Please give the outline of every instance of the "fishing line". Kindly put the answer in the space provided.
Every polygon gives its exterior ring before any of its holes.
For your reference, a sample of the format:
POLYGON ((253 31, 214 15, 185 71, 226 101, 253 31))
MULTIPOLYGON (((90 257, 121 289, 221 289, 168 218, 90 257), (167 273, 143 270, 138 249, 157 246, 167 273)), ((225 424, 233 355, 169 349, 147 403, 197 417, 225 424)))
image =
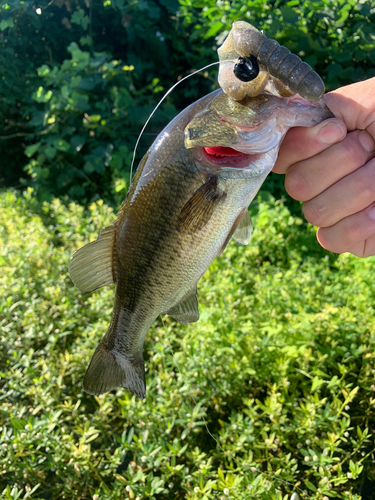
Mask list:
MULTIPOLYGON (((299 487, 288 481, 278 478, 274 475, 264 472, 254 467, 252 472, 256 472, 272 480, 275 480, 288 486, 292 488, 292 490, 298 490, 303 495, 303 490, 299 487)), ((178 371, 185 383, 189 386, 186 379, 185 379, 177 361, 174 351, 170 342, 167 336, 165 338, 172 353, 173 361, 178 371)), ((205 420, 204 425, 206 430, 210 437, 214 440, 216 444, 225 457, 225 451, 221 445, 216 437, 212 434, 205 420)), ((194 396, 192 392, 189 395, 193 402, 196 407, 199 402, 194 396)), ((231 457, 240 471, 242 468, 234 457, 231 457)), ((165 325, 162 316, 160 316, 164 329, 165 325)), ((249 491, 250 495, 252 487, 249 491)), ((307 500, 311 497, 307 496, 307 500)))
POLYGON ((142 129, 137 139, 133 153, 130 172, 130 184, 132 180, 132 175, 135 158, 136 153, 139 142, 144 131, 149 122, 156 111, 160 105, 165 99, 176 87, 178 85, 190 77, 206 69, 215 65, 220 64, 220 62, 218 61, 209 64, 195 71, 184 77, 173 85, 165 94, 158 103, 154 109, 149 116, 142 129))

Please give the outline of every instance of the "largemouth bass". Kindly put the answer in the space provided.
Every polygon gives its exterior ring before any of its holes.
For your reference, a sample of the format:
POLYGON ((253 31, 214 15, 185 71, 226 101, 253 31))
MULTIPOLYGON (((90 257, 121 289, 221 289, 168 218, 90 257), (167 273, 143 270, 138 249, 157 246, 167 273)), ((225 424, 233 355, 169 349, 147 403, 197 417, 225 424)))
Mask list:
POLYGON ((232 237, 242 244, 247 244, 250 238, 251 226, 248 207, 276 160, 280 144, 287 130, 294 126, 312 126, 333 115, 322 102, 311 103, 298 97, 280 97, 265 93, 236 102, 220 89, 195 102, 179 114, 159 135, 140 163, 126 198, 113 224, 101 231, 97 239, 74 253, 69 269, 72 280, 82 292, 89 292, 114 282, 116 286, 114 308, 109 328, 97 347, 84 378, 83 387, 88 393, 97 395, 122 386, 140 398, 145 398, 146 388, 142 350, 147 331, 158 315, 167 313, 184 324, 199 320, 196 284, 214 258, 221 254, 232 237))

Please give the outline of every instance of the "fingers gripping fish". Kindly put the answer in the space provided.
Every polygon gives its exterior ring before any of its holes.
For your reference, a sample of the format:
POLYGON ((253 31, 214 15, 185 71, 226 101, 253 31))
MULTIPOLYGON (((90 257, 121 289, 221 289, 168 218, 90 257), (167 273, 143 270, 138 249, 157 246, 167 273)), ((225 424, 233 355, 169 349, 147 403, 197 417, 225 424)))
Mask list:
POLYGON ((220 89, 200 99, 181 112, 158 136, 140 163, 125 200, 113 224, 101 231, 97 239, 74 253, 69 269, 72 281, 84 293, 115 282, 116 288, 112 319, 108 329, 95 351, 83 381, 84 391, 97 395, 122 386, 140 398, 145 398, 146 388, 142 350, 147 331, 158 315, 167 313, 183 324, 197 321, 199 317, 196 293, 197 282, 214 259, 222 253, 231 237, 244 245, 250 240, 251 222, 247 209, 276 160, 280 144, 287 130, 294 126, 311 126, 331 116, 323 102, 312 103, 300 98, 281 97, 269 75, 263 82, 264 88, 253 97, 244 97, 239 103, 220 89), (265 91, 268 82, 275 92, 265 91))

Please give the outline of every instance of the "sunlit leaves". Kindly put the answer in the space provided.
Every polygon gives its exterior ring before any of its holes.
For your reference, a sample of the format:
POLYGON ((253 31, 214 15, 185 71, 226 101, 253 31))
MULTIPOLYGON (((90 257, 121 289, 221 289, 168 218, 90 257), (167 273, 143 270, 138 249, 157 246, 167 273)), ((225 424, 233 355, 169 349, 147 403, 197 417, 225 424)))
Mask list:
POLYGON ((66 270, 73 250, 96 238, 100 230, 114 220, 114 213, 98 200, 86 209, 73 203, 67 208, 58 200, 40 205, 29 190, 23 197, 7 191, 0 196, 0 298, 2 403, 0 417, 0 492, 5 499, 23 498, 39 484, 30 498, 104 498, 110 500, 133 498, 212 500, 216 498, 289 500, 294 490, 303 498, 321 500, 325 497, 367 499, 360 486, 373 481, 374 439, 371 425, 375 410, 374 358, 375 342, 373 259, 362 260, 346 255, 330 259, 317 249, 313 227, 307 230, 283 205, 258 202, 251 243, 245 248, 231 243, 219 260, 215 261, 199 283, 200 321, 185 328, 166 316, 156 321, 145 340, 147 399, 141 402, 122 389, 96 398, 82 392, 81 381, 95 346, 109 325, 113 296, 113 287, 82 296, 72 285, 66 270))

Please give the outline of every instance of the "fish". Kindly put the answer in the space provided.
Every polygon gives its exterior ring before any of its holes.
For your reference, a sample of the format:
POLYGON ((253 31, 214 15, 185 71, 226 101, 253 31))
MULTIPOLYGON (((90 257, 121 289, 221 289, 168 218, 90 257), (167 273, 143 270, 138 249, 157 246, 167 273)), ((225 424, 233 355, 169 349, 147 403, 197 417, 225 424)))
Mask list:
POLYGON ((231 238, 244 246, 249 242, 252 230, 248 207, 275 163, 280 145, 288 129, 294 126, 310 127, 333 115, 322 101, 310 102, 297 95, 280 96, 264 91, 255 96, 246 96, 240 101, 234 100, 220 88, 196 101, 174 118, 158 136, 140 163, 125 199, 113 223, 102 230, 96 240, 77 250, 72 256, 69 272, 73 282, 84 294, 115 282, 116 286, 112 318, 107 331, 97 346, 83 380, 83 389, 90 394, 99 395, 119 387, 124 388, 142 400, 147 395, 143 354, 143 343, 149 328, 159 315, 168 314, 183 325, 198 321, 197 283, 213 260, 222 254, 231 238))

